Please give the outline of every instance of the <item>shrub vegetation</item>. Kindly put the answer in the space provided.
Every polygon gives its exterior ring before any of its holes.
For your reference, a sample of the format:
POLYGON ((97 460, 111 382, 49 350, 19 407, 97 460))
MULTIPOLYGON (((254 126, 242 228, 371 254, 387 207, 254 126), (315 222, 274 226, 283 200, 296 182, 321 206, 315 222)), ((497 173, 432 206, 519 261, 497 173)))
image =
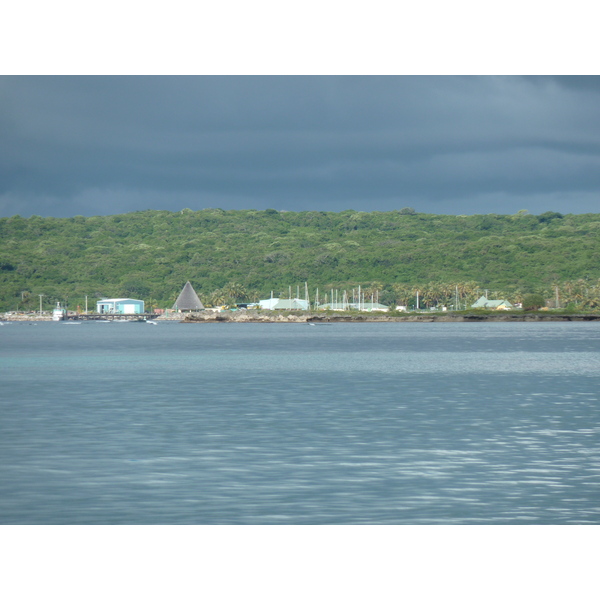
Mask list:
POLYGON ((184 210, 179 212, 147 211, 108 216, 62 218, 14 216, 0 219, 0 310, 37 310, 41 293, 45 309, 56 301, 67 302, 70 308, 83 307, 86 295, 92 308, 99 297, 132 297, 144 299, 149 306, 171 307, 185 282, 190 280, 203 301, 253 301, 262 297, 295 295, 299 286, 301 297, 307 281, 312 301, 318 287, 320 300, 338 289, 340 302, 345 289, 349 295, 360 286, 367 300, 376 299, 385 304, 415 305, 418 290, 420 308, 442 304, 463 309, 488 289, 488 297, 521 302, 526 294, 537 293, 553 301, 558 287, 560 305, 570 304, 582 310, 600 307, 600 214, 573 215, 548 212, 538 216, 529 214, 456 216, 415 213, 414 208, 388 212, 280 212, 274 209, 227 211, 218 209, 184 210))

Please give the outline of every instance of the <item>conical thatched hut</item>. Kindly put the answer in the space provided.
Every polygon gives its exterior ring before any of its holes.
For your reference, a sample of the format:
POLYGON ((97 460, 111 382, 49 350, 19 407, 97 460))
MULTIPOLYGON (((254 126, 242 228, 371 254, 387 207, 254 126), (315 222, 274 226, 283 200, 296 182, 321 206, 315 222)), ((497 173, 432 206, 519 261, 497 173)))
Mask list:
POLYGON ((194 289, 189 281, 186 282, 173 307, 173 309, 180 312, 204 310, 204 307, 194 289))

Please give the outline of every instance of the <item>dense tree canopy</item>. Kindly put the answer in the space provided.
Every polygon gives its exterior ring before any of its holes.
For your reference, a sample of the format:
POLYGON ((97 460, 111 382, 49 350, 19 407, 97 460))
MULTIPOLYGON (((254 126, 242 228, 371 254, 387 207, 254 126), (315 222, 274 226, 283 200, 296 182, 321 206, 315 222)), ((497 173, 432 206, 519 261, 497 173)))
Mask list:
POLYGON ((545 306, 546 303, 544 297, 540 294, 534 294, 525 295, 522 302, 522 308, 525 310, 537 310, 545 306))
POLYGON ((486 215, 460 216, 421 214, 405 208, 390 212, 292 212, 210 209, 195 211, 185 209, 179 212, 146 211, 113 216, 51 218, 14 216, 0 219, 0 310, 36 309, 41 294, 46 307, 56 300, 67 301, 70 307, 82 306, 87 295, 92 306, 99 297, 126 296, 141 298, 154 306, 170 307, 188 279, 204 302, 210 298, 241 301, 288 293, 307 282, 312 296, 318 287, 322 296, 334 289, 366 289, 385 303, 411 304, 418 290, 423 306, 440 303, 464 305, 483 290, 518 303, 525 293, 539 293, 554 299, 557 288, 562 303, 570 300, 594 309, 600 275, 600 214, 577 215, 548 212, 538 216, 521 211, 516 215, 486 215))

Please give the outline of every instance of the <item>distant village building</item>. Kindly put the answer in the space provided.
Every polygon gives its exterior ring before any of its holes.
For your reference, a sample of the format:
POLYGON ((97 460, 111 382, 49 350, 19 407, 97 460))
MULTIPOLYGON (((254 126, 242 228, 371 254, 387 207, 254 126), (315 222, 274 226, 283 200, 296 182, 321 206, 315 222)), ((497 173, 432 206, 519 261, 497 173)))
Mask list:
POLYGON ((350 310, 351 305, 346 302, 331 302, 327 303, 319 304, 318 309, 319 310, 344 311, 350 310))
POLYGON ((351 305, 352 307, 363 311, 372 312, 389 312, 389 307, 385 305, 381 304, 377 302, 363 302, 359 305, 360 304, 351 305))
MULTIPOLYGON (((347 302, 332 302, 316 305, 317 310, 343 311, 356 310, 367 312, 388 312, 390 307, 376 302, 369 302, 351 303, 347 302)), ((306 311, 310 310, 310 305, 309 300, 305 299, 295 298, 285 299, 272 297, 268 299, 260 300, 259 305, 260 309, 265 310, 301 310, 306 311)))
POLYGON ((390 307, 376 302, 345 303, 343 302, 333 302, 331 303, 320 304, 318 307, 319 310, 346 311, 351 310, 357 310, 367 312, 388 312, 390 307))
POLYGON ((264 310, 309 310, 309 304, 308 300, 296 298, 291 299, 272 298, 264 300, 260 300, 259 303, 260 308, 264 310))
POLYGON ((473 308, 477 308, 493 310, 510 310, 516 308, 513 304, 506 300, 488 300, 485 296, 481 296, 475 303, 470 306, 473 308))
POLYGON ((130 298, 117 298, 115 299, 102 299, 97 302, 97 312, 103 314, 140 314, 144 313, 144 301, 130 298))
POLYGON ((200 300, 189 280, 187 281, 173 306, 173 309, 179 312, 184 312, 204 310, 204 306, 200 300))

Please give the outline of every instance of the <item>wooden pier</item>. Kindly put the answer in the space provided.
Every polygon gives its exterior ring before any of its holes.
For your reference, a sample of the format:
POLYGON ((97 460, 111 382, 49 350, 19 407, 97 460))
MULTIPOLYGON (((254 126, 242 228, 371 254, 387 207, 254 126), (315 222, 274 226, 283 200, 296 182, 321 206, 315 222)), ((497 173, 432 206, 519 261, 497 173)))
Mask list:
POLYGON ((109 313, 90 313, 86 314, 82 313, 82 314, 69 315, 65 320, 84 320, 107 321, 144 321, 156 319, 159 315, 154 313, 127 314, 109 313))

